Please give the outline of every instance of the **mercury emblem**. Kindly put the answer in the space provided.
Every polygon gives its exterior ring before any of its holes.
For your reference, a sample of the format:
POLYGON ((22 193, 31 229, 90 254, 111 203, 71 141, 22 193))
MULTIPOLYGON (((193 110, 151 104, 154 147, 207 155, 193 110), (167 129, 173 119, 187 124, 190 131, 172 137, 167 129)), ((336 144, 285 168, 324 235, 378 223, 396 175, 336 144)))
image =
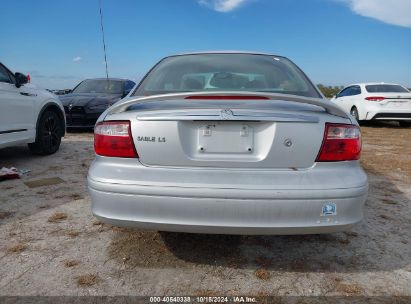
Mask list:
POLYGON ((223 109, 220 114, 222 119, 225 120, 231 120, 233 117, 233 112, 229 109, 223 109))

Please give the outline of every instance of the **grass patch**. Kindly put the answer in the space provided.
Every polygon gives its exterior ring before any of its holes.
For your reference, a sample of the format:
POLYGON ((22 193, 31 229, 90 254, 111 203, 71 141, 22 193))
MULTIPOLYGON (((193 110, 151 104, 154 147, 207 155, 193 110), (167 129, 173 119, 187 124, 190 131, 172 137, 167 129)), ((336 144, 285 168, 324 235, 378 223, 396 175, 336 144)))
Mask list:
POLYGON ((8 252, 13 253, 20 253, 26 250, 27 249, 27 245, 26 245, 22 243, 17 243, 19 244, 16 244, 8 248, 8 252))
POLYGON ((70 231, 66 234, 71 238, 75 238, 80 235, 80 232, 72 230, 73 231, 70 231))
POLYGON ((63 212, 56 212, 48 218, 48 222, 53 223, 57 223, 62 221, 66 219, 67 219, 67 214, 63 212))
POLYGON ((261 268, 255 271, 255 275, 258 279, 265 280, 269 280, 271 276, 269 272, 265 269, 263 268, 261 268))
POLYGON ((353 283, 349 283, 337 282, 335 288, 336 291, 342 293, 350 295, 358 295, 363 293, 364 291, 364 290, 359 284, 353 283))
POLYGON ((75 193, 68 196, 70 197, 70 198, 74 200, 78 200, 83 199, 83 196, 79 195, 81 194, 75 193))
POLYGON ((80 261, 76 260, 65 260, 64 262, 64 266, 68 268, 76 266, 80 264, 80 261))
POLYGON ((399 204, 395 201, 390 199, 382 199, 382 202, 385 204, 394 205, 399 204))
POLYGON ((98 283, 99 279, 99 277, 95 274, 84 274, 86 275, 82 275, 77 278, 77 282, 78 286, 83 287, 93 286, 94 285, 98 283))

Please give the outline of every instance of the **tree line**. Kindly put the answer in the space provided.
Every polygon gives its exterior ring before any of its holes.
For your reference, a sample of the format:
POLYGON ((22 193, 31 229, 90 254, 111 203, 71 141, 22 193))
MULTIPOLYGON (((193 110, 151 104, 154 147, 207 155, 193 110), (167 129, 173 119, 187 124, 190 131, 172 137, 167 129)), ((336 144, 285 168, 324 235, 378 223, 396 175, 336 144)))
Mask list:
POLYGON ((343 86, 326 86, 322 84, 318 84, 317 86, 324 95, 325 97, 330 98, 337 94, 339 92, 345 87, 343 86))

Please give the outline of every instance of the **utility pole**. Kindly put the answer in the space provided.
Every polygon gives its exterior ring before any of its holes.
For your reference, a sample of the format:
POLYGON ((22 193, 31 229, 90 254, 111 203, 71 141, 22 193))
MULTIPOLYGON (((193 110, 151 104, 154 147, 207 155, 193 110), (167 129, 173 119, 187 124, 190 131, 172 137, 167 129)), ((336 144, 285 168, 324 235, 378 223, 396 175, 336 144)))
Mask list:
POLYGON ((106 78, 108 82, 108 67, 107 63, 106 48, 105 39, 103 23, 102 8, 102 0, 99 0, 99 4, 100 20, 102 36, 103 47, 104 55, 105 64, 106 78))

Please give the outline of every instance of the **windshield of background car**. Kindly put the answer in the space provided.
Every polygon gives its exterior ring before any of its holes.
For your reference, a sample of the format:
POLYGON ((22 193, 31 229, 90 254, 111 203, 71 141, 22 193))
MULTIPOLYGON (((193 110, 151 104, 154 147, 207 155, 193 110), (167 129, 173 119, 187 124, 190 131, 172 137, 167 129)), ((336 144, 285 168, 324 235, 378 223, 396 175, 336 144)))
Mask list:
POLYGON ((365 85, 367 92, 372 93, 409 93, 409 91, 399 85, 392 85, 382 84, 379 84, 375 85, 365 85))
POLYGON ((117 94, 122 94, 123 88, 123 82, 121 81, 109 80, 86 80, 82 82, 73 90, 73 93, 96 93, 117 94))
POLYGON ((133 95, 140 96, 183 92, 234 91, 248 91, 290 94, 318 98, 322 97, 300 69, 289 60, 283 57, 249 54, 194 54, 168 57, 159 62, 145 77, 133 95))

